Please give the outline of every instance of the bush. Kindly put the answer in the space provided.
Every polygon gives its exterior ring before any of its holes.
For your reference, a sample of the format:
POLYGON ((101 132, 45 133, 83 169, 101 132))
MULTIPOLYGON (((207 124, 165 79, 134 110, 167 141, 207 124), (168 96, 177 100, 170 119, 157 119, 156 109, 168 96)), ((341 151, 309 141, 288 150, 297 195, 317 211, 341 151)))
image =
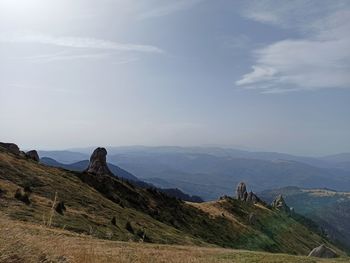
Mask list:
POLYGON ((62 215, 64 215, 64 213, 66 210, 66 209, 65 205, 63 201, 62 201, 58 203, 55 208, 56 212, 62 215))
POLYGON ((114 215, 113 218, 111 220, 112 225, 116 226, 116 218, 114 215))
POLYGON ((24 187, 24 192, 27 193, 32 193, 32 191, 31 187, 27 185, 27 186, 24 187))
POLYGON ((130 222, 128 221, 126 224, 126 228, 130 233, 134 234, 134 230, 130 222))
POLYGON ((31 204, 31 202, 29 198, 30 193, 26 192, 25 193, 22 189, 18 188, 16 191, 15 196, 14 196, 17 200, 21 201, 27 205, 31 204))

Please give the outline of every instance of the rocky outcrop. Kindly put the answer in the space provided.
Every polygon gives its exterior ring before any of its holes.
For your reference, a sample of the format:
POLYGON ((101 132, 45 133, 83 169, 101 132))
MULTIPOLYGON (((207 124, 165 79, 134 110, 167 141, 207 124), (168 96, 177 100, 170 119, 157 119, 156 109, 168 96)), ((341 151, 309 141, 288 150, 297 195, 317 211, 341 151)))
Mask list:
POLYGON ((16 144, 12 143, 6 143, 0 142, 0 147, 2 147, 6 149, 10 152, 14 154, 18 155, 20 154, 20 150, 18 146, 16 144))
POLYGON ((29 151, 26 153, 25 154, 26 157, 33 160, 37 162, 41 161, 40 160, 39 156, 36 150, 32 150, 30 151, 29 151))
POLYGON ((330 248, 329 248, 323 244, 318 247, 314 248, 309 254, 308 256, 311 257, 328 258, 334 258, 338 256, 337 253, 330 248))
POLYGON ((250 225, 255 225, 257 222, 257 218, 255 214, 256 213, 250 213, 249 216, 248 220, 250 225))
POLYGON ((240 182, 237 186, 236 191, 236 196, 238 200, 240 200, 245 201, 247 197, 247 193, 246 186, 244 182, 240 182))
POLYGON ((275 200, 271 203, 271 206, 276 209, 282 211, 289 213, 290 212, 290 208, 287 205, 282 195, 278 195, 275 200))
POLYGON ((247 195, 246 202, 249 202, 254 203, 254 204, 259 202, 260 200, 253 192, 249 192, 247 195))
POLYGON ((90 158, 90 162, 88 167, 86 170, 86 172, 97 175, 113 175, 113 174, 109 169, 106 161, 107 151, 105 148, 100 147, 96 149, 95 149, 90 158))
POLYGON ((256 195, 252 192, 247 192, 245 183, 244 182, 240 182, 237 186, 236 191, 236 198, 239 200, 252 203, 256 203, 260 201, 260 200, 257 195, 256 195))
POLYGON ((0 147, 4 148, 10 152, 21 157, 25 157, 33 160, 37 162, 39 162, 40 159, 38 154, 36 150, 33 150, 29 151, 26 153, 22 151, 21 152, 19 148, 16 144, 12 143, 6 143, 0 142, 0 147))

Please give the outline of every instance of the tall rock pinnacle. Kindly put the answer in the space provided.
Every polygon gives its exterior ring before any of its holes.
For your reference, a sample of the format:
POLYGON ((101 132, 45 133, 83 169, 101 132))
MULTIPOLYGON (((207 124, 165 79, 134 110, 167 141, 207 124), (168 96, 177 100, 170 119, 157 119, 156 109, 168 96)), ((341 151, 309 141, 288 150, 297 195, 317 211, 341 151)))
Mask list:
POLYGON ((246 185, 244 182, 240 182, 237 186, 236 191, 236 197, 238 200, 246 202, 255 204, 261 201, 257 195, 252 192, 247 193, 246 185))
POLYGON ((247 193, 246 186, 244 182, 240 182, 237 186, 236 192, 236 196, 238 200, 240 200, 245 201, 247 197, 247 193))
POLYGON ((95 149, 90 158, 90 162, 88 167, 86 170, 86 172, 91 173, 97 175, 113 175, 113 174, 109 169, 106 161, 107 151, 105 148, 100 147, 95 149))

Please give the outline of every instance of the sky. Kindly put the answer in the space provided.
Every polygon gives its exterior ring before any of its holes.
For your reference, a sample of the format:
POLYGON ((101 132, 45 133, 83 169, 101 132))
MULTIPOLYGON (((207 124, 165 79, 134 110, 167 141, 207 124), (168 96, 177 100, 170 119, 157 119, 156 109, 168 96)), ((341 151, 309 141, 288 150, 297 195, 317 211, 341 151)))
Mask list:
POLYGON ((343 0, 248 1, 204 0, 0 0, 0 141, 16 143, 23 148, 56 149, 91 146, 160 145, 195 146, 218 146, 254 150, 274 151, 317 156, 350 151, 350 1, 343 0))

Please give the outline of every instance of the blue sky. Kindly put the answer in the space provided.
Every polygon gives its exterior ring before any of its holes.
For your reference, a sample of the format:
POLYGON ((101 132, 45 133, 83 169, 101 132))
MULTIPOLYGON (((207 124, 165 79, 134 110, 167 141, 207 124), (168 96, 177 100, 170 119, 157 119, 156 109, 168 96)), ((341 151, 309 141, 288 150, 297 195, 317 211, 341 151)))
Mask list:
POLYGON ((1 141, 15 141, 23 147, 55 149, 96 145, 157 145, 206 146, 210 145, 315 155, 350 151, 350 22, 350 2, 337 0, 295 1, 155 0, 0 0, 0 103, 1 141))

